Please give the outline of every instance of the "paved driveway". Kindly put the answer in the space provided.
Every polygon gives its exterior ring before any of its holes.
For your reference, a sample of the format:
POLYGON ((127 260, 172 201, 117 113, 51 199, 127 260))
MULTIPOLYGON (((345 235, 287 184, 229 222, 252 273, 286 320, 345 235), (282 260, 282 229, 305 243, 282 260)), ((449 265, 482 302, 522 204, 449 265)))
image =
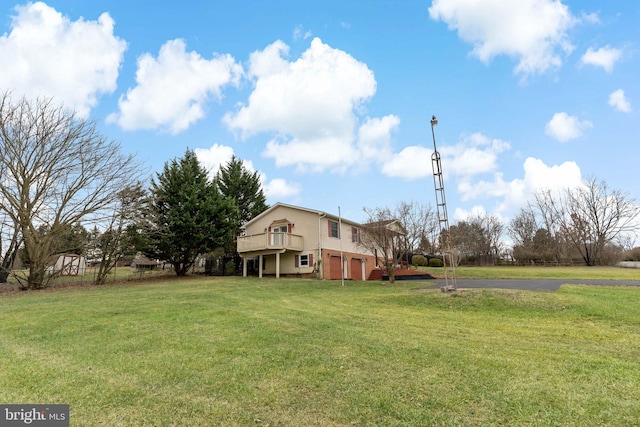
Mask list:
MULTIPOLYGON (((506 289, 527 290, 556 291, 561 284, 580 284, 595 285, 618 286, 640 286, 640 281, 626 280, 589 280, 585 279, 577 280, 554 280, 522 279, 497 279, 493 280, 479 279, 456 279, 458 289, 471 288, 493 288, 506 289)), ((445 281, 441 279, 436 279, 434 285, 425 286, 420 288, 436 288, 445 286, 445 281)))

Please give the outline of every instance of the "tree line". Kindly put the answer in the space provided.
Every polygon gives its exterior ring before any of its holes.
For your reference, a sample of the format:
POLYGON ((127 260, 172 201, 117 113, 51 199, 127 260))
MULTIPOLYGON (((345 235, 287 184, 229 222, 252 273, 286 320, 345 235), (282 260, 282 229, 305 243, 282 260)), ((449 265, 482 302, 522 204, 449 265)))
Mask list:
POLYGON ((50 270, 51 255, 65 252, 85 255, 98 262, 95 284, 102 284, 111 270, 123 257, 138 253, 169 262, 178 275, 185 275, 199 255, 218 250, 231 259, 235 259, 235 238, 242 223, 268 208, 257 172, 250 172, 235 155, 211 180, 192 150, 187 150, 182 158, 168 161, 147 187, 143 169, 134 156, 122 154, 120 145, 97 132, 95 122, 79 118, 75 113, 55 104, 51 99, 13 99, 9 91, 0 95, 0 232, 0 283, 6 282, 12 273, 23 289, 41 289, 60 273, 50 270), (29 268, 16 273, 12 268, 18 260, 29 268))
MULTIPOLYGON (((560 264, 609 265, 621 260, 640 260, 640 248, 636 247, 637 234, 640 227, 640 206, 634 198, 618 190, 611 190, 605 181, 592 178, 573 188, 566 188, 560 191, 542 190, 534 194, 533 200, 506 224, 497 216, 485 213, 473 215, 450 226, 449 231, 456 264, 489 265, 505 262, 523 265, 540 264, 555 265, 560 264)), ((368 246, 387 249, 381 254, 393 253, 393 258, 379 260, 389 269, 416 254, 431 256, 441 254, 441 248, 437 212, 428 204, 413 202, 401 202, 394 208, 365 208, 366 224, 375 225, 368 228, 371 236, 368 246), (376 226, 394 220, 398 221, 403 229, 401 234, 376 226)))

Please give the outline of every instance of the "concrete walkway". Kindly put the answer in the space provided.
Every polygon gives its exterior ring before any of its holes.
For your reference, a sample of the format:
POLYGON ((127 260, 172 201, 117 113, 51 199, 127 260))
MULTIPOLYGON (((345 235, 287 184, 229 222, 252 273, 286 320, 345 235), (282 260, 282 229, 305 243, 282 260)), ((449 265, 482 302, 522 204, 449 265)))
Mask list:
MULTIPOLYGON (((577 284, 615 286, 640 286, 640 280, 636 281, 630 280, 589 280, 585 279, 577 280, 551 280, 529 279, 496 279, 492 280, 480 279, 456 279, 458 289, 471 288, 491 288, 506 289, 525 290, 556 291, 561 284, 577 284)), ((437 279, 429 282, 429 285, 420 287, 415 289, 440 288, 445 286, 444 279, 437 279)))

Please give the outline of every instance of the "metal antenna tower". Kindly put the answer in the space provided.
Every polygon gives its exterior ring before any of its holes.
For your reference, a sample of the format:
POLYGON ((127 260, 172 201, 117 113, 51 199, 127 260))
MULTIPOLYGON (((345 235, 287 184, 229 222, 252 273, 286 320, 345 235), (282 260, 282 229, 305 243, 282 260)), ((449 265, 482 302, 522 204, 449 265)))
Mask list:
POLYGON ((445 285, 442 289, 443 292, 457 291, 454 257, 451 248, 451 240, 445 194, 443 175, 440 155, 437 150, 434 129, 438 122, 435 116, 432 116, 431 122, 431 127, 434 147, 434 151, 431 158, 437 209, 441 248, 443 256, 443 265, 445 280, 445 285))

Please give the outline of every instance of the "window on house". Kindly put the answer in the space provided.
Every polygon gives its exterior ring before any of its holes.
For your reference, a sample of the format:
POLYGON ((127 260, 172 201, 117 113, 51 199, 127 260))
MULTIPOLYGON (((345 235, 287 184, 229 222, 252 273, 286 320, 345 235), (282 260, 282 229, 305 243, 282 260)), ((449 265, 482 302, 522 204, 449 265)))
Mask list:
POLYGON ((296 255, 295 258, 295 266, 296 268, 301 267, 309 267, 313 266, 313 255, 311 254, 307 254, 303 255, 296 255))
POLYGON ((361 242, 360 235, 360 229, 355 227, 352 227, 352 242, 356 243, 360 243, 361 242))
POLYGON ((309 255, 301 255, 300 258, 300 267, 309 267, 309 255))
POLYGON ((329 225, 329 236, 335 238, 339 238, 339 226, 338 222, 330 220, 328 221, 329 225))

